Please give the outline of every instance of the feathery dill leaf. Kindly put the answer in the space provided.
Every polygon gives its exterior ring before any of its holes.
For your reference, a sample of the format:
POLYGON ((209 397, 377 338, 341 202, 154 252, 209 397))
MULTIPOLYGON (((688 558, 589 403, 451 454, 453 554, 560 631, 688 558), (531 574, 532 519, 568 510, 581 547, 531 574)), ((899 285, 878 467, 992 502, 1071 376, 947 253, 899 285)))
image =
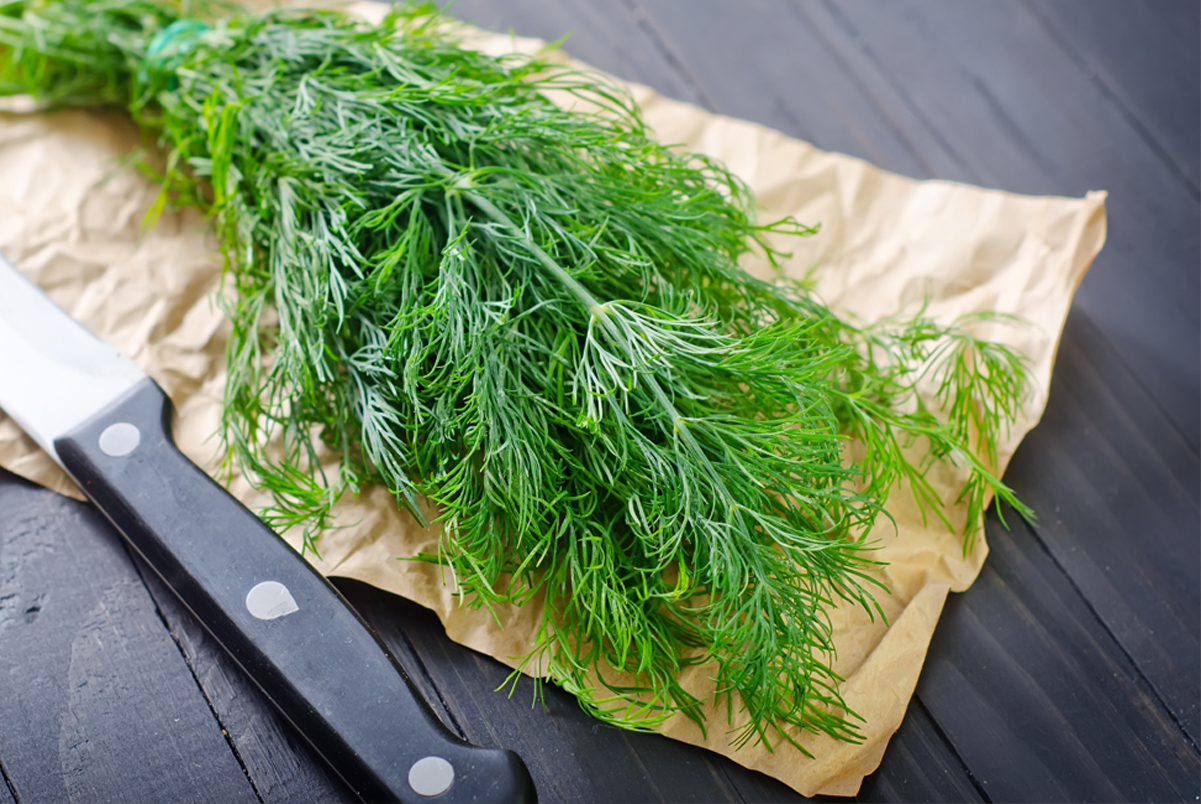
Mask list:
POLYGON ((342 493, 384 484, 419 519, 422 496, 439 505, 444 561, 470 605, 542 600, 546 614, 530 657, 599 717, 631 728, 652 728, 678 711, 700 721, 702 703, 678 683, 684 667, 715 661, 718 697, 749 716, 734 742, 791 740, 796 729, 861 739, 829 663, 834 650, 829 608, 845 600, 877 613, 875 563, 864 540, 891 489, 906 483, 923 510, 948 519, 925 471, 946 459, 968 467, 966 540, 971 539, 989 494, 1029 514, 993 473, 998 439, 1026 392, 1026 367, 1015 351, 971 337, 968 319, 945 328, 921 316, 859 329, 841 321, 798 287, 765 283, 742 273, 737 260, 751 248, 776 258, 764 235, 812 232, 791 219, 757 224, 748 188, 720 164, 659 145, 625 92, 594 75, 576 73, 535 58, 487 56, 460 45, 453 24, 426 5, 393 11, 380 27, 358 24, 336 12, 285 11, 197 20, 209 13, 166 1, 21 0, 0 3, 0 94, 30 93, 52 105, 113 105, 127 108, 166 152, 161 203, 191 204, 210 214, 223 243, 232 295, 223 435, 234 457, 276 500, 266 519, 280 529, 300 527, 311 550, 342 493), (593 111, 565 111, 546 95, 575 95, 593 111), (941 410, 930 410, 916 387, 933 377, 941 410), (853 465, 843 458, 848 435, 863 443, 863 457, 853 465), (340 456, 336 476, 320 469, 326 451, 340 456))

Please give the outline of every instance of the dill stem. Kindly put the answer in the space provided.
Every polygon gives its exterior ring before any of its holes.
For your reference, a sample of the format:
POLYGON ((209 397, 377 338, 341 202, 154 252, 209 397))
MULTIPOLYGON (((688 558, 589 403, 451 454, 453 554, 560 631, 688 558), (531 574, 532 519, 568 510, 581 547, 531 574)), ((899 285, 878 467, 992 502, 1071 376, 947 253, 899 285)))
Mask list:
POLYGON ((275 502, 264 516, 278 530, 302 527, 307 550, 330 524, 340 496, 374 482, 419 514, 418 495, 437 504, 443 526, 439 551, 466 605, 520 604, 541 593, 543 617, 528 656, 600 718, 625 727, 652 729, 678 712, 702 723, 702 704, 678 682, 681 669, 712 661, 717 703, 748 716, 733 743, 822 732, 847 741, 861 738, 838 689, 830 608, 845 600, 877 613, 875 563, 862 542, 893 487, 906 483, 919 508, 951 524, 924 472, 937 461, 965 467, 966 549, 989 494, 1028 513, 985 463, 1028 390, 1022 356, 969 334, 979 315, 944 325, 919 314, 860 328, 840 319, 797 283, 757 281, 738 266, 751 249, 777 262, 766 233, 805 235, 815 231, 790 219, 759 225, 749 188, 726 168, 703 156, 678 153, 655 140, 629 96, 604 79, 524 57, 494 57, 466 48, 432 4, 397 7, 375 28, 336 12, 292 9, 228 17, 147 58, 185 9, 171 0, 0 0, 0 94, 30 93, 48 105, 123 105, 165 152, 160 202, 197 206, 216 220, 233 292, 222 305, 231 320, 222 436, 232 458, 275 502), (550 91, 582 96, 596 113, 570 112, 551 101, 550 91), (863 459, 848 467, 842 447, 848 437, 863 442, 863 459), (938 412, 924 404, 922 378, 938 383, 938 412), (337 454, 337 472, 322 470, 323 446, 337 454), (917 442, 929 450, 915 461, 906 453, 917 442))
MULTIPOLYGON (((608 306, 602 303, 565 269, 527 236, 508 216, 488 199, 470 189, 462 189, 464 197, 483 211, 488 218, 514 232, 539 263, 561 282, 601 324, 609 335, 628 353, 633 353, 625 334, 612 322, 608 306)), ((657 401, 669 418, 676 434, 683 438, 692 456, 702 464, 710 478, 731 507, 735 503, 724 481, 689 429, 687 424, 654 375, 645 374, 640 377, 647 384, 657 401)))
MULTIPOLYGON (((535 243, 501 210, 485 197, 472 190, 459 188, 465 198, 484 212, 492 221, 500 224, 519 236, 536 260, 563 284, 588 310, 593 311, 604 306, 585 287, 535 243)), ((446 169, 446 176, 451 176, 450 171, 446 169)))

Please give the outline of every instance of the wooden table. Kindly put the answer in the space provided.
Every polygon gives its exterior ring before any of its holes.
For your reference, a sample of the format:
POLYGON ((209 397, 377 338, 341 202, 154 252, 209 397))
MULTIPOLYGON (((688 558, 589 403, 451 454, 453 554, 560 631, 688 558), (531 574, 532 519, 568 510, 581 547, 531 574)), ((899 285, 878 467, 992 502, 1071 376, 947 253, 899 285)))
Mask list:
MULTIPOLYGON (((1039 513, 1039 525, 1006 532, 989 516, 990 557, 976 586, 948 602, 907 719, 859 798, 884 801, 1194 801, 1198 798, 1201 680, 1198 522, 1201 344, 1199 340, 1199 11, 1193 1, 1068 0, 996 3, 637 0, 457 0, 456 14, 489 27, 552 40, 574 30, 566 49, 593 65, 725 114, 749 119, 907 175, 958 180, 1022 193, 1080 195, 1091 189, 1109 190, 1110 239, 1079 291, 1065 330, 1045 419, 1018 451, 1006 478, 1039 513)), ((91 509, 4 474, 0 478, 0 801, 338 801, 350 798, 91 509)), ((784 801, 799 797, 781 784, 717 756, 652 735, 625 733, 592 721, 556 688, 537 706, 526 681, 512 698, 493 692, 508 672, 497 663, 447 641, 433 616, 413 604, 350 581, 340 586, 395 651, 451 728, 476 743, 511 747, 526 757, 544 801, 784 801)))

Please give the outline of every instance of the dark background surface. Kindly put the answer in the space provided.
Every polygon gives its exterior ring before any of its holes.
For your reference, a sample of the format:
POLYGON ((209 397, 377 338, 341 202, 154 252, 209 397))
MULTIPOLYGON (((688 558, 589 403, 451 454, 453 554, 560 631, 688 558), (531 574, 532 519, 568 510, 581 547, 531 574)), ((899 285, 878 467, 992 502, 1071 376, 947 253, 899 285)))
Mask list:
MULTIPOLYGON (((1201 425, 1199 158, 1200 6, 1188 0, 1066 0, 1004 3, 633 0, 457 0, 455 15, 491 28, 552 40, 572 31, 566 50, 595 66, 723 114, 745 118, 912 177, 953 179, 1023 193, 1074 195, 1108 189, 1109 241, 1079 290, 1064 333, 1046 415, 1016 454, 1006 478, 1039 514, 1039 524, 1006 531, 989 515, 991 554, 976 586, 948 601, 906 721, 858 797, 866 801, 1197 801, 1201 771, 1201 626, 1198 444, 1201 425)), ((93 509, 0 472, 0 801, 349 801, 348 796, 146 568, 138 564, 93 509)), ((532 706, 528 681, 511 698, 494 692, 508 673, 501 665, 449 642, 431 613, 353 581, 338 584, 389 644, 451 728, 476 743, 514 748, 528 761, 543 801, 782 801, 800 798, 781 784, 718 756, 652 735, 625 733, 588 719, 567 695, 551 688, 544 706, 532 706)))

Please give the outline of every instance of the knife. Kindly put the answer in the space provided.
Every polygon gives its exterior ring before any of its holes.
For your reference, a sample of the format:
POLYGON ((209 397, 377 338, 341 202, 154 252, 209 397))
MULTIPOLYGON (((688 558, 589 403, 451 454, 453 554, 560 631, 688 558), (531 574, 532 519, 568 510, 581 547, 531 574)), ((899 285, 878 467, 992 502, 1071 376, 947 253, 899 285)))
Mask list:
POLYGON ((526 766, 514 751, 474 747, 453 735, 432 712, 394 657, 339 593, 289 545, 179 451, 172 438, 173 408, 167 396, 136 364, 91 333, 49 300, 38 288, 0 256, 0 407, 60 465, 300 734, 363 801, 535 802, 537 796, 526 766))

